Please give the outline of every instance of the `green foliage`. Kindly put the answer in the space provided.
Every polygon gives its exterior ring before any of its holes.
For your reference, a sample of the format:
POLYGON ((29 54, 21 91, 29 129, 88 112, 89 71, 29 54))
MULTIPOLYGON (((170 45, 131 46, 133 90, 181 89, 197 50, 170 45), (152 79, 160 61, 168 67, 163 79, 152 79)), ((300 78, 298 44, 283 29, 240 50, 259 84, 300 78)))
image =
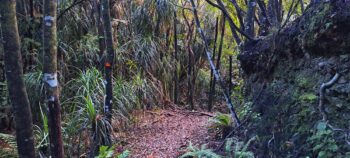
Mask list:
POLYGON ((305 74, 299 74, 301 75, 297 76, 296 80, 297 86, 298 86, 305 89, 309 89, 313 87, 314 85, 313 86, 313 82, 312 78, 304 77, 307 75, 305 74))
POLYGON ((195 146, 190 142, 188 148, 187 147, 188 152, 187 152, 180 157, 181 158, 193 157, 204 158, 233 158, 231 157, 238 158, 254 158, 254 154, 252 151, 248 151, 248 148, 251 143, 257 138, 253 137, 250 139, 245 143, 235 138, 230 138, 226 139, 225 148, 225 155, 219 155, 215 153, 210 149, 209 150, 205 144, 200 147, 202 148, 199 148, 195 146))
POLYGON ((318 158, 336 157, 340 157, 340 155, 338 152, 339 146, 338 146, 336 141, 334 138, 333 134, 334 134, 332 130, 327 127, 327 122, 326 122, 321 121, 317 123, 316 129, 312 136, 307 139, 307 141, 311 146, 312 147, 311 150, 313 153, 316 153, 318 158))
POLYGON ((237 139, 231 138, 226 139, 225 150, 227 157, 244 158, 254 158, 254 154, 252 151, 248 151, 248 148, 251 143, 257 138, 255 137, 251 137, 253 138, 249 139, 247 143, 242 142, 237 139), (233 149, 232 147, 233 145, 233 149))
POLYGON ((38 149, 45 152, 46 149, 48 149, 49 143, 49 134, 48 123, 48 119, 46 115, 40 106, 40 114, 42 125, 42 129, 40 126, 36 125, 34 125, 34 132, 36 149, 38 149))
POLYGON ((93 68, 80 73, 78 77, 72 80, 67 83, 68 90, 74 93, 72 97, 68 98, 61 104, 69 108, 71 115, 68 115, 68 119, 65 125, 64 131, 67 137, 66 136, 67 141, 71 141, 69 136, 74 136, 78 135, 81 130, 92 129, 93 134, 102 137, 98 140, 107 140, 106 129, 111 129, 111 126, 103 114, 104 92, 103 78, 101 72, 96 69, 97 68, 93 68))
POLYGON ((228 127, 232 126, 232 120, 231 115, 227 114, 217 113, 214 117, 209 119, 209 122, 211 122, 213 127, 215 128, 219 128, 228 127))
POLYGON ((77 51, 74 55, 76 61, 80 60, 80 61, 84 67, 88 66, 89 67, 93 65, 96 61, 99 61, 99 56, 98 52, 100 51, 98 45, 98 41, 100 37, 97 35, 92 34, 88 33, 88 34, 82 36, 80 40, 76 42, 77 47, 78 47, 77 51))
POLYGON ((99 151, 99 155, 94 158, 127 158, 129 156, 130 152, 128 150, 122 151, 124 152, 117 154, 119 153, 115 153, 115 146, 110 147, 106 146, 100 146, 99 151))
POLYGON ((99 151, 99 155, 95 158, 111 158, 113 155, 114 151, 114 147, 102 146, 100 146, 99 151))
POLYGON ((211 122, 210 130, 216 131, 215 132, 217 137, 225 138, 231 132, 233 128, 233 122, 231 116, 232 115, 226 114, 217 113, 214 117, 209 119, 210 124, 211 122))
POLYGON ((302 101, 311 103, 317 100, 317 96, 311 93, 307 93, 302 95, 298 98, 302 101))
POLYGON ((190 151, 186 153, 181 156, 180 158, 194 157, 201 158, 223 158, 219 155, 218 155, 215 153, 210 149, 209 150, 205 144, 200 147, 202 148, 199 148, 195 146, 190 142, 188 148, 186 148, 190 151))
POLYGON ((41 71, 34 71, 32 72, 26 73, 24 76, 24 80, 28 96, 29 100, 33 110, 37 110, 37 106, 38 108, 42 103, 43 89, 44 85, 42 81, 42 78, 43 76, 41 71))
POLYGON ((96 69, 97 68, 91 68, 93 69, 89 69, 84 72, 80 72, 77 78, 73 79, 66 83, 66 85, 67 89, 65 89, 67 93, 65 94, 71 96, 67 96, 63 102, 62 103, 63 106, 69 107, 71 111, 75 111, 78 105, 79 106, 84 105, 82 106, 89 105, 89 101, 93 99, 94 103, 98 103, 102 105, 104 97, 103 98, 104 93, 103 78, 101 72, 96 69), (74 94, 70 94, 68 93, 73 93, 74 94))
POLYGON ((130 153, 130 151, 126 150, 124 151, 123 152, 118 154, 117 157, 118 158, 125 158, 129 157, 130 153))

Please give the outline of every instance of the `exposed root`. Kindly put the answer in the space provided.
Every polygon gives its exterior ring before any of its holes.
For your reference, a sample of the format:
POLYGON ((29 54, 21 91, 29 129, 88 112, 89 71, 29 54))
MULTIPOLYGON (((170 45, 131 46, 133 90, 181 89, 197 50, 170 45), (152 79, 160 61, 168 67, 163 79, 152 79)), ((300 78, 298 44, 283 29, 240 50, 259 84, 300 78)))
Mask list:
POLYGON ((324 121, 328 120, 327 119, 327 116, 325 111, 324 109, 325 93, 326 89, 327 89, 334 85, 338 79, 339 79, 340 75, 339 73, 336 73, 332 79, 326 83, 323 83, 320 88, 320 97, 319 106, 319 110, 323 118, 321 119, 324 121))

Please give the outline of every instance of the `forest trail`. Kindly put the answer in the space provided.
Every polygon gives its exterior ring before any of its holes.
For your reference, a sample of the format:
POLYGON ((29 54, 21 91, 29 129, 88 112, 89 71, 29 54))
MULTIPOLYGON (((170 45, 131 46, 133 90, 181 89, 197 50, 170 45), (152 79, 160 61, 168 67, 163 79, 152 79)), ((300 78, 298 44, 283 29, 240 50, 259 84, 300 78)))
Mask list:
POLYGON ((138 111, 133 114, 136 123, 134 126, 127 130, 127 133, 119 132, 121 133, 116 133, 117 137, 123 141, 127 142, 126 148, 131 151, 131 157, 136 158, 172 158, 177 157, 184 153, 190 141, 195 145, 207 143, 212 138, 208 132, 208 125, 209 127, 208 119, 213 115, 212 113, 196 112, 181 110, 153 110, 151 111, 138 111))

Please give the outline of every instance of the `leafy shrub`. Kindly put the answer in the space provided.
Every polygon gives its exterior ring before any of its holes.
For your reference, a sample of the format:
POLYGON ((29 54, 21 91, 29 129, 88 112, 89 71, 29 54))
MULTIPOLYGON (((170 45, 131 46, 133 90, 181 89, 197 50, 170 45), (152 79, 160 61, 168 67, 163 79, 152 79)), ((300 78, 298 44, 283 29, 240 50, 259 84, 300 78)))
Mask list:
POLYGON ((249 145, 257 138, 255 137, 251 137, 253 138, 249 139, 247 143, 242 142, 237 139, 232 138, 228 138, 226 141, 225 148, 226 155, 229 157, 242 158, 254 158, 254 153, 248 150, 249 145), (232 148, 233 147, 235 148, 232 148))
POLYGON ((100 146, 99 151, 99 155, 95 157, 98 158, 127 158, 129 156, 130 152, 127 150, 126 150, 121 153, 115 153, 115 146, 110 147, 106 146, 100 146))
POLYGON ((336 141, 333 136, 333 132, 331 129, 327 128, 327 123, 322 121, 317 123, 316 130, 313 134, 312 136, 307 139, 307 142, 311 144, 312 148, 311 151, 314 153, 316 153, 318 158, 336 157, 340 157, 339 156, 337 153, 337 152, 339 148, 336 141))
POLYGON ((223 158, 219 155, 218 155, 215 153, 210 149, 209 150, 205 144, 204 144, 199 148, 195 146, 194 147, 190 141, 188 148, 186 148, 190 151, 186 153, 181 156, 180 158, 196 157, 201 158, 223 158))
POLYGON ((229 134, 233 127, 233 122, 231 116, 232 115, 227 114, 217 113, 214 117, 209 119, 209 123, 210 121, 211 123, 210 129, 212 129, 216 130, 217 134, 217 135, 221 135, 221 138, 224 138, 229 134))

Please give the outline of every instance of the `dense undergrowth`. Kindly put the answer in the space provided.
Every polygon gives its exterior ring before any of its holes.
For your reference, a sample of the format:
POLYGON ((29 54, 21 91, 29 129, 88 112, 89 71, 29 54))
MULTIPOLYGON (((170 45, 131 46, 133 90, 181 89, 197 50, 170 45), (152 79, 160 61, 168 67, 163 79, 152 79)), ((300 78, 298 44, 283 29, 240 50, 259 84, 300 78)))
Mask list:
MULTIPOLYGON (((110 125, 104 115, 105 85, 103 63, 105 56, 103 33, 100 29, 99 15, 94 14, 94 4, 87 2, 73 7, 58 19, 58 61, 62 112, 62 128, 66 157, 87 156, 100 143, 107 139, 106 130, 121 131, 133 124, 132 111, 141 109, 170 108, 174 99, 175 88, 174 79, 176 75, 179 81, 179 90, 178 105, 190 109, 189 96, 192 91, 196 109, 207 108, 208 95, 212 77, 209 67, 205 60, 203 44, 200 38, 196 36, 193 14, 188 9, 179 7, 170 0, 131 1, 113 2, 112 13, 116 56, 113 80, 113 120, 110 125), (174 10, 178 14, 177 24, 178 52, 175 58, 173 26, 174 10)), ((221 106, 223 98, 215 94, 216 106, 213 110, 223 112, 208 120, 211 124, 208 130, 217 134, 217 140, 223 142, 222 148, 211 149, 206 145, 197 146, 190 144, 187 152, 180 157, 248 157, 350 157, 349 138, 349 76, 344 72, 342 86, 331 89, 327 112, 330 116, 330 120, 322 121, 319 116, 318 105, 319 85, 331 77, 332 73, 324 73, 316 68, 320 62, 333 62, 327 55, 321 56, 313 54, 298 61, 283 60, 274 71, 259 71, 242 77, 243 73, 236 58, 239 48, 233 41, 231 32, 225 31, 219 71, 225 79, 225 85, 234 81, 234 86, 230 94, 243 125, 237 127, 228 114, 228 110, 221 106), (229 74, 230 64, 232 64, 234 76, 230 82, 229 74), (230 56, 235 60, 230 63, 230 56)), ((33 31, 41 29, 42 14, 38 11, 34 17, 20 17, 19 22, 25 71, 24 78, 33 114, 36 149, 41 156, 49 155, 48 121, 43 92, 42 71, 42 51, 40 31, 33 31)), ((220 12, 210 6, 203 5, 198 9, 210 47, 214 49, 219 41, 214 38, 216 21, 221 17, 220 12)), ((10 132, 13 125, 5 78, 1 72, 0 79, 0 123, 8 126, 0 130, 10 132)), ((116 150, 122 143, 115 137, 111 137, 116 146, 109 147, 102 146, 98 149, 99 157, 127 157, 133 150, 116 150)), ((5 142, 10 146, 0 149, 0 157, 16 157, 14 136, 0 134, 0 143, 5 142)), ((74 0, 68 0, 59 4, 59 10, 63 10, 73 4, 74 0)), ((321 11, 319 16, 307 26, 313 27, 326 14, 321 11)), ((334 55, 337 60, 349 60, 348 53, 343 51, 342 56, 334 55)), ((270 67, 269 63, 257 57, 262 61, 264 70, 270 67)), ((267 37, 273 37, 277 31, 274 27, 267 37)), ((233 15, 237 15, 231 4, 227 6, 233 15)), ((347 65, 349 61, 330 63, 332 64, 347 65)), ((225 91, 216 86, 216 94, 225 91)), ((25 9, 19 5, 18 12, 23 13, 25 9)), ((35 1, 34 5, 40 8, 41 2, 35 1)), ((243 9, 247 10, 246 5, 239 1, 243 9)), ((291 2, 287 2, 283 7, 287 9, 291 2)), ((316 43, 310 39, 303 43, 316 43)), ((295 16, 299 15, 301 11, 297 10, 295 16)), ((222 27, 229 28, 227 23, 222 27)), ((310 54, 303 50, 303 54, 310 54)), ((327 27, 333 26, 330 22, 327 27)), ((346 66, 340 67, 349 70, 346 66)))

